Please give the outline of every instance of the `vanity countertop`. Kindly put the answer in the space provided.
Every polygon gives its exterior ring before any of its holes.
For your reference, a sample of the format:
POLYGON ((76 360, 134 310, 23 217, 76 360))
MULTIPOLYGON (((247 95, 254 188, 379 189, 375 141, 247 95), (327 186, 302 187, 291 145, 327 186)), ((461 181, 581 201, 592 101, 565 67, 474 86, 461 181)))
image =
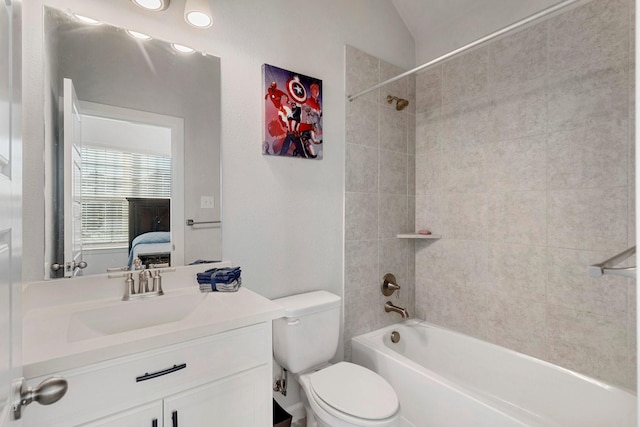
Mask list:
MULTIPOLYGON (((237 292, 217 292, 201 293, 195 279, 195 273, 204 269, 199 267, 183 267, 172 273, 166 273, 163 280, 164 296, 126 301, 121 301, 124 279, 110 279, 93 276, 89 278, 65 279, 27 284, 23 290, 23 368, 25 377, 32 378, 161 347, 276 319, 283 315, 282 307, 242 286, 237 292), (98 333, 82 325, 80 329, 76 326, 83 313, 118 313, 120 308, 129 312, 142 313, 154 304, 160 304, 157 316, 162 319, 162 306, 179 305, 181 300, 195 306, 177 320, 114 333, 98 333)), ((101 320, 109 328, 114 328, 112 320, 108 318, 101 320)))

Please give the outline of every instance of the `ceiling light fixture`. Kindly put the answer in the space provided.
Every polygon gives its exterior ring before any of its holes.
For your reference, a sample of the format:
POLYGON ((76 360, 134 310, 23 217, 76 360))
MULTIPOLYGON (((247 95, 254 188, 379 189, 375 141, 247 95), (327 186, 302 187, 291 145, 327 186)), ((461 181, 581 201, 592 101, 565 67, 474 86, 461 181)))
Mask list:
POLYGON ((141 40, 150 40, 151 38, 149 35, 131 30, 126 30, 126 32, 132 37, 141 40))
POLYGON ((130 0, 136 5, 147 10, 156 11, 163 11, 169 7, 170 0, 130 0))
POLYGON ((102 23, 101 22, 92 18, 74 13, 73 15, 79 20, 84 23, 86 24, 93 25, 99 25, 102 23))
POLYGON ((175 43, 172 43, 171 46, 177 51, 183 53, 193 53, 195 50, 189 47, 175 43))
POLYGON ((197 28, 208 28, 212 26, 212 13, 207 0, 186 0, 184 12, 184 17, 187 23, 197 28))

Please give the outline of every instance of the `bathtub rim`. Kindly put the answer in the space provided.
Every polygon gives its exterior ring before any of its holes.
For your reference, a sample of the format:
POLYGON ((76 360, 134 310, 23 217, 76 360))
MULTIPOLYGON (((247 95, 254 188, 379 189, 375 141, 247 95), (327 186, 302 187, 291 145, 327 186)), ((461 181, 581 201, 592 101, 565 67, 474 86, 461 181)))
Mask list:
MULTIPOLYGON (((399 326, 405 326, 410 327, 418 325, 423 327, 441 330, 474 342, 478 344, 500 349, 508 354, 520 357, 537 364, 571 375, 608 391, 618 391, 626 393, 636 398, 638 397, 637 391, 632 390, 622 386, 610 384, 603 381, 575 371, 570 369, 518 351, 469 335, 459 331, 416 318, 410 318, 384 327, 379 329, 355 336, 350 339, 356 341, 362 344, 369 342, 373 343, 376 349, 381 349, 393 352, 393 349, 386 346, 379 341, 374 341, 375 337, 382 335, 389 334, 399 326)), ((418 367, 429 369, 404 356, 403 357, 409 362, 418 367)), ((434 372, 440 378, 450 381, 447 377, 434 372)))

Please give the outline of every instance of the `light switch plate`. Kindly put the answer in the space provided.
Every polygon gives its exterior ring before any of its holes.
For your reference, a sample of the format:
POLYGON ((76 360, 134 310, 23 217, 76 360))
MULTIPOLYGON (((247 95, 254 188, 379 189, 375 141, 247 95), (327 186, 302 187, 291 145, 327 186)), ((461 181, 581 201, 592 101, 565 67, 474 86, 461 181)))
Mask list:
POLYGON ((201 196, 201 208, 204 209, 213 209, 215 206, 215 198, 212 196, 201 196))

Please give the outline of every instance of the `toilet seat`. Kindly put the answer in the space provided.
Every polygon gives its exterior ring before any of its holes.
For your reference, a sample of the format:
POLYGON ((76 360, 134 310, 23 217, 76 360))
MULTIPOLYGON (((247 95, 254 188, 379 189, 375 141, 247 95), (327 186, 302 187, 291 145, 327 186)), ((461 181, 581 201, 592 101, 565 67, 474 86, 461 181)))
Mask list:
POLYGON ((339 417, 354 418, 364 420, 385 420, 397 414, 399 407, 397 395, 389 383, 377 374, 364 367, 349 362, 341 362, 309 375, 309 385, 317 404, 327 411, 339 417))

